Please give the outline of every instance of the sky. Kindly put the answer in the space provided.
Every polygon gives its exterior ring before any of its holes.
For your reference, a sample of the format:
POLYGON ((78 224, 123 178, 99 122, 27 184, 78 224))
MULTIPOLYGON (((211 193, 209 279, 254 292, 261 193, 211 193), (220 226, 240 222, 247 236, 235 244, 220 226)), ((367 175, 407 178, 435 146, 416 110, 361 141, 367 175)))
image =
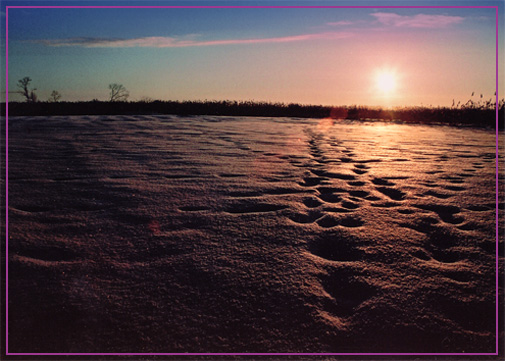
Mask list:
MULTIPOLYGON (((492 8, 454 8, 454 6, 500 6, 499 42, 500 61, 503 65, 503 1, 418 2, 412 5, 432 6, 449 5, 453 8, 384 8, 399 2, 352 2, 356 6, 370 6, 366 8, 121 8, 45 8, 6 8, 6 6, 120 5, 135 6, 134 2, 39 2, 3 1, 1 7, 2 30, 8 28, 8 59, 5 55, 6 38, 2 32, 3 59, 8 60, 8 80, 9 100, 23 100, 16 92, 18 79, 29 76, 40 100, 47 100, 53 90, 59 91, 65 101, 107 100, 111 83, 123 84, 133 101, 147 98, 165 100, 246 100, 324 105, 407 106, 451 106, 452 102, 473 100, 493 98, 496 88, 496 10, 492 8)), ((140 5, 166 6, 177 5, 272 6, 305 5, 344 6, 350 3, 329 1, 315 2, 288 2, 284 1, 256 2, 207 1, 202 3, 182 3, 157 1, 140 5)), ((503 94, 501 81, 499 95, 503 94)))

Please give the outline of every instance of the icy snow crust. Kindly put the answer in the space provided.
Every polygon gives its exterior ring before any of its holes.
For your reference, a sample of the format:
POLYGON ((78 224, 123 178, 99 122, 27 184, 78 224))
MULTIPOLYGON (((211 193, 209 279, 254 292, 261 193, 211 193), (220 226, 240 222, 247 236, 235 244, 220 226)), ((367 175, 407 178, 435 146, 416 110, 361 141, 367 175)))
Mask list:
POLYGON ((431 126, 283 118, 140 116, 53 117, 9 117, 9 352, 387 352, 495 352, 495 134, 491 131, 431 126))

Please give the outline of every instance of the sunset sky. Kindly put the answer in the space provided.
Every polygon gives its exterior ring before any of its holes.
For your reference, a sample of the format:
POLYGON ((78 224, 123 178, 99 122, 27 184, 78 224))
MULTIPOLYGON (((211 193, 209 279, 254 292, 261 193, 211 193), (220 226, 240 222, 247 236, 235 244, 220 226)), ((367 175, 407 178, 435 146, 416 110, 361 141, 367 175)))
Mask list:
MULTIPOLYGON (((379 105, 384 106, 451 105, 453 100, 466 102, 475 91, 475 99, 482 93, 485 99, 495 96, 496 13, 494 8, 383 8, 379 6, 399 4, 380 2, 355 2, 351 5, 371 6, 375 8, 207 9, 9 9, 7 14, 5 6, 36 5, 116 5, 120 3, 5 2, 1 10, 2 30, 8 19, 8 62, 9 92, 17 90, 16 84, 19 79, 29 76, 40 100, 47 100, 52 90, 58 90, 66 101, 99 99, 107 100, 109 83, 122 83, 130 92, 130 100, 138 100, 144 97, 166 100, 247 100, 332 105, 379 105)), ((500 6, 500 61, 503 65, 503 1, 425 2, 417 3, 423 6, 500 6)), ((342 6, 351 4, 342 2, 204 2, 190 5, 329 5, 342 6)), ((142 5, 182 5, 174 2, 143 2, 142 5)), ((9 93, 9 100, 22 100, 18 94, 9 93)), ((120 5, 139 5, 132 1, 120 5)), ((2 49, 6 46, 2 31, 2 49)))

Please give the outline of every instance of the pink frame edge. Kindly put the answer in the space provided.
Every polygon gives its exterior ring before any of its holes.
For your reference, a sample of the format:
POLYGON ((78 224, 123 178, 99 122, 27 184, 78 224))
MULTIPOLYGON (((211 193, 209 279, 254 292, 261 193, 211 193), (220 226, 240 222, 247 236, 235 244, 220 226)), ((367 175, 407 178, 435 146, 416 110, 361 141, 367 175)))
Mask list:
POLYGON ((6 251, 5 255, 6 269, 6 312, 5 355, 30 356, 139 356, 217 356, 458 356, 462 355, 471 356, 488 356, 499 355, 499 337, 498 314, 499 310, 498 287, 499 272, 498 255, 499 246, 498 207, 499 199, 498 195, 499 167, 498 157, 499 145, 499 135, 498 126, 499 122, 498 107, 496 105, 496 155, 495 159, 496 175, 495 183, 496 191, 496 246, 495 250, 496 262, 495 272, 496 276, 495 291, 496 296, 495 300, 496 348, 494 353, 8 353, 8 346, 8 221, 8 15, 9 9, 35 9, 39 8, 50 9, 81 9, 142 8, 169 8, 173 9, 182 8, 225 8, 229 9, 234 8, 240 9, 255 8, 296 8, 300 9, 309 8, 424 8, 494 8, 496 13, 496 104, 498 105, 499 96, 498 91, 499 80, 498 75, 498 47, 499 27, 498 6, 6 6, 6 118, 5 116, 6 140, 6 205, 6 251))

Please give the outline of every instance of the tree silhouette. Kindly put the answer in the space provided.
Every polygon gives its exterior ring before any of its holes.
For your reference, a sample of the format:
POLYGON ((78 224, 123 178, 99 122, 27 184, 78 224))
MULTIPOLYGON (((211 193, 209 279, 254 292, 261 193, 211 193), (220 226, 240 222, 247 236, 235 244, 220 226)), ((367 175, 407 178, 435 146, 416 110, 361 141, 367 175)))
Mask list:
POLYGON ((49 101, 52 102, 58 102, 61 98, 62 96, 58 91, 54 90, 53 90, 50 96, 49 101))
POLYGON ((32 80, 32 79, 28 77, 24 77, 24 78, 19 80, 17 86, 21 88, 22 89, 20 92, 26 99, 27 102, 35 102, 37 101, 37 97, 35 93, 35 89, 29 89, 29 84, 32 80))
POLYGON ((122 84, 118 84, 114 83, 113 84, 109 84, 110 94, 110 102, 125 101, 126 101, 129 96, 129 92, 126 89, 122 84))

